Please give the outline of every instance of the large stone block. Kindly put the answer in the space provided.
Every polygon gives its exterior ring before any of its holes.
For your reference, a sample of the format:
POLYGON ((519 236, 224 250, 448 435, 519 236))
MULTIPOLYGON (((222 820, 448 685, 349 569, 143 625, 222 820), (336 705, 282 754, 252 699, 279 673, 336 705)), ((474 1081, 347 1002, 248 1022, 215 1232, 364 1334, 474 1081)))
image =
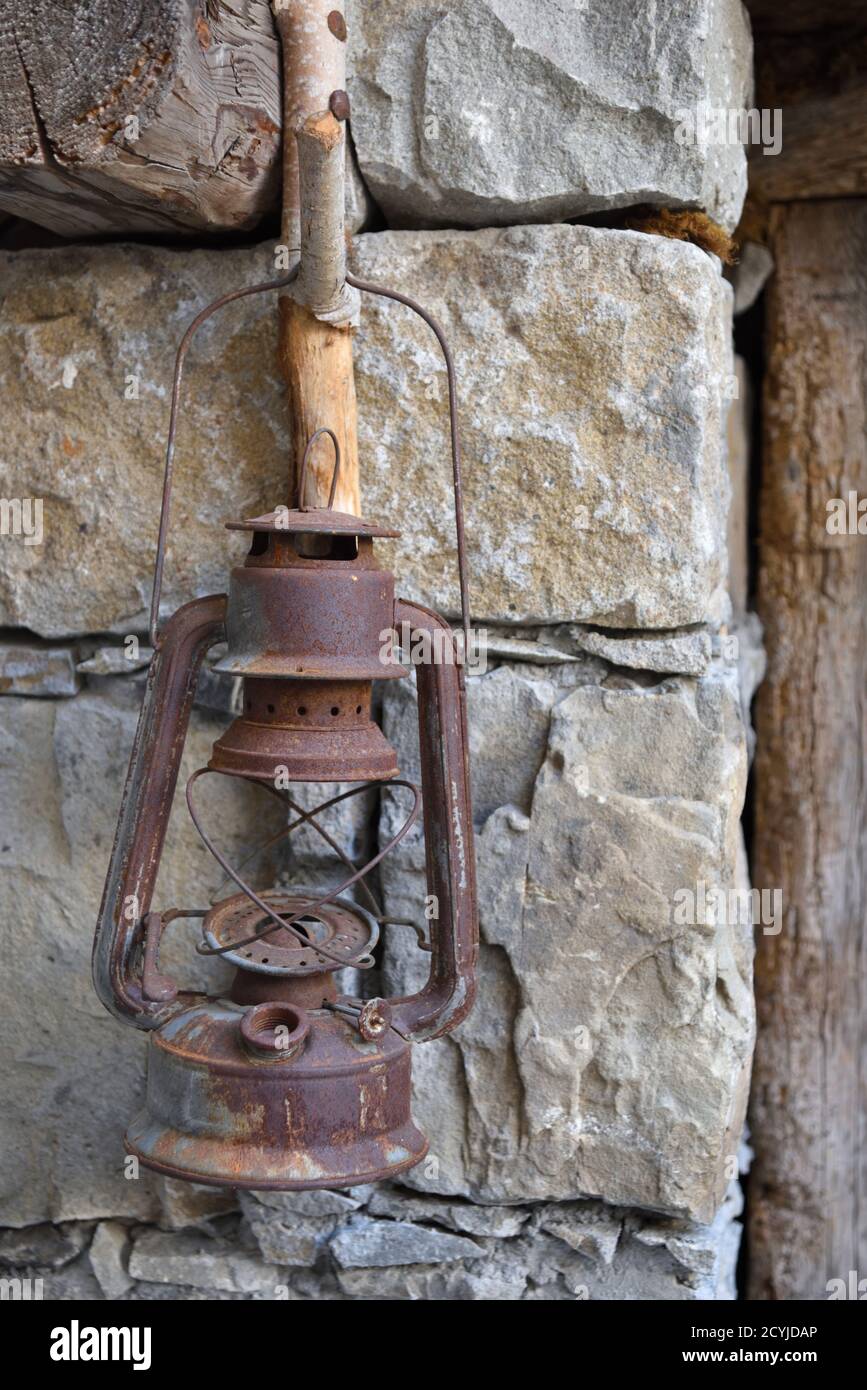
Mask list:
MULTIPOLYGON (((637 233, 558 225, 463 233, 383 233, 357 238, 358 272, 415 295, 443 321, 456 351, 464 442, 473 613, 484 619, 592 622, 622 628, 673 628, 712 616, 725 573, 724 400, 731 377, 730 292, 711 259, 691 245, 637 233)), ((141 628, 149 599, 174 345, 195 312, 220 292, 270 275, 271 249, 264 247, 183 254, 145 246, 78 247, 0 255, 5 294, 0 337, 0 383, 7 409, 2 453, 6 496, 43 500, 43 543, 5 535, 0 550, 0 621, 48 635, 141 628)), ((276 305, 264 296, 233 304, 207 325, 187 360, 184 417, 179 430, 173 527, 166 573, 165 608, 225 587, 229 564, 243 549, 222 530, 222 520, 272 506, 286 496, 287 416, 275 364, 276 305)), ((444 371, 435 340, 426 326, 398 304, 367 298, 356 347, 362 486, 366 514, 401 526, 405 537, 391 551, 402 593, 454 614, 457 604, 444 371)))
MULTIPOLYGON (((26 544, 27 537, 4 536, 0 550, 0 623, 28 627, 44 635, 141 629, 149 600, 174 353, 178 340, 196 312, 225 289, 274 274, 270 251, 188 254, 148 247, 115 245, 0 254, 5 306, 0 327, 0 388, 6 405, 1 449, 4 496, 42 501, 43 544, 26 544)), ((243 553, 243 544, 229 545, 219 523, 278 496, 286 437, 276 365, 276 306, 243 300, 201 331, 184 376, 188 411, 179 428, 173 535, 167 562, 167 607, 225 587, 227 556, 243 553)))
MULTIPOLYGON (((0 1222, 15 1226, 44 1221, 120 1216, 154 1219, 160 1214, 159 1185, 144 1173, 137 1181, 124 1178, 122 1135, 143 1094, 145 1037, 111 1019, 96 997, 90 977, 91 945, 140 698, 139 683, 118 678, 64 701, 9 697, 0 702, 0 804, 5 809, 0 841, 0 919, 4 928, 4 980, 0 1032, 5 1063, 0 1076, 0 1222)), ((154 904, 204 906, 223 875, 195 832, 183 805, 183 782, 192 770, 206 762, 209 746, 221 726, 195 713, 154 904)), ((206 822, 236 862, 254 824, 265 838, 272 814, 249 787, 228 782, 207 799, 206 822)), ((226 967, 207 968, 194 953, 195 925, 178 923, 167 935, 163 960, 168 971, 190 988, 226 977, 226 967)))
MULTIPOLYGON (((673 627, 702 621, 712 613, 724 572, 724 530, 728 491, 724 460, 724 396, 731 377, 730 296, 712 260, 692 246, 642 234, 573 227, 521 228, 471 233, 390 233, 358 239, 358 259, 365 276, 410 291, 438 315, 456 349, 463 431, 473 613, 484 619, 552 622, 577 619, 618 627, 673 627)), ((406 532, 393 553, 402 584, 439 609, 455 612, 454 537, 446 431, 445 377, 435 341, 425 325, 388 302, 366 303, 357 361, 362 423, 362 475, 366 510, 395 517, 406 532)))
POLYGON ((392 226, 488 225, 563 219, 644 202, 701 208, 733 231, 747 190, 745 156, 741 145, 679 139, 684 112, 749 107, 752 49, 747 18, 740 0, 675 0, 661 7, 628 0, 564 5, 553 0, 460 0, 447 6, 427 0, 379 0, 378 4, 349 3, 353 133, 363 176, 392 226))
MULTIPOLYGON (((739 822, 747 769, 736 668, 716 660, 702 678, 634 676, 593 667, 532 668, 506 665, 468 682, 482 938, 478 1003, 469 1018, 445 1041, 415 1049, 415 1118, 431 1137, 435 1160, 405 1179, 411 1187, 495 1202, 592 1196, 709 1222, 724 1194, 742 1127, 754 1026, 751 986, 752 931, 737 913, 712 914, 713 890, 738 888, 739 822)), ((423 919, 422 839, 415 831, 381 866, 389 914, 423 919)), ((402 994, 418 986, 427 968, 409 933, 390 928, 385 961, 386 992, 402 994)), ((414 689, 402 682, 386 694, 385 727, 401 752, 404 775, 414 776, 414 689)), ((381 834, 391 834, 399 810, 386 800, 381 834)))

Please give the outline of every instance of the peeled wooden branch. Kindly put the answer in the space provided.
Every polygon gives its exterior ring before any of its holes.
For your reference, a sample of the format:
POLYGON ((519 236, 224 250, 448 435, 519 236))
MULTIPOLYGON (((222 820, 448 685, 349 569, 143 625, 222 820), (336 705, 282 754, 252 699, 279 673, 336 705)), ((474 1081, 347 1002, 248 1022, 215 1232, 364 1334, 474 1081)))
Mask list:
POLYGON ((291 291, 292 297, 323 321, 337 325, 357 322, 358 294, 346 284, 346 251, 344 202, 345 130, 329 110, 309 118, 297 132, 301 210, 301 258, 299 275, 291 291))
POLYGON ((333 0, 272 0, 272 7, 282 46, 284 139, 283 150, 282 241, 296 251, 300 246, 300 211, 298 146, 292 136, 310 116, 328 110, 331 93, 346 88, 346 26, 333 0))
MULTIPOLYGON (((345 78, 345 25, 339 12, 317 0, 273 0, 275 17, 283 43, 284 99, 284 131, 297 131, 297 139, 285 139, 282 238, 289 248, 300 248, 301 268, 292 293, 281 297, 280 359, 289 394, 293 441, 293 478, 297 478, 304 450, 313 433, 325 427, 333 430, 340 444, 341 465, 334 505, 340 512, 360 513, 355 390, 352 357, 353 296, 345 284, 345 243, 343 201, 345 131, 328 109, 332 93, 343 89, 345 78)), ((300 501, 309 505, 324 505, 328 498, 334 462, 330 441, 325 437, 314 446, 307 474, 307 495, 300 501)))

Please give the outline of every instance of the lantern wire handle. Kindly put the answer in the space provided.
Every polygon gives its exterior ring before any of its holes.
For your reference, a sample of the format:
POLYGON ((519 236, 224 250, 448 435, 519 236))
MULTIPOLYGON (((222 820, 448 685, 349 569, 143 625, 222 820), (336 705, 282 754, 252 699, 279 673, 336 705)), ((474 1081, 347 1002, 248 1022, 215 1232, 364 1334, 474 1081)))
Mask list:
POLYGON ((463 511, 462 465, 458 415, 456 373, 453 356, 443 329, 435 317, 410 296, 373 283, 364 281, 347 273, 346 280, 351 286, 364 292, 394 300, 410 308, 429 326, 437 338, 445 363, 447 376, 457 556, 460 589, 461 621, 464 642, 463 663, 469 659, 469 628, 470 614, 468 572, 463 511))
MULTIPOLYGON (((183 372, 186 356, 195 333, 213 314, 230 302, 259 293, 286 288, 298 275, 300 266, 296 266, 284 276, 229 292, 213 301, 194 318, 183 335, 176 356, 173 379, 169 429, 167 439, 160 519, 149 620, 149 638, 154 651, 159 647, 159 610, 168 535, 176 437, 183 372)), ((347 272, 345 281, 358 290, 404 304, 424 320, 436 336, 445 362, 447 376, 457 555, 460 595, 461 621, 464 643, 463 662, 468 661, 470 607, 463 506, 462 464, 457 403, 456 373, 453 356, 443 329, 435 317, 409 295, 357 278, 347 272)), ((328 433, 335 447, 335 464, 328 507, 332 507, 340 463, 340 449, 335 433, 326 427, 316 431, 307 444, 302 462, 302 484, 310 447, 321 434, 328 433)), ((303 491, 299 485, 299 503, 303 505, 303 491)))
POLYGON ((149 635, 151 645, 156 652, 160 644, 159 631, 159 610, 168 535, 176 437, 183 372, 186 356, 193 338, 198 330, 214 313, 227 304, 241 298, 268 291, 286 288, 297 276, 300 270, 297 265, 283 277, 228 292, 210 303, 192 320, 182 338, 177 351, 173 376, 169 429, 167 438, 159 529, 149 619, 149 635))

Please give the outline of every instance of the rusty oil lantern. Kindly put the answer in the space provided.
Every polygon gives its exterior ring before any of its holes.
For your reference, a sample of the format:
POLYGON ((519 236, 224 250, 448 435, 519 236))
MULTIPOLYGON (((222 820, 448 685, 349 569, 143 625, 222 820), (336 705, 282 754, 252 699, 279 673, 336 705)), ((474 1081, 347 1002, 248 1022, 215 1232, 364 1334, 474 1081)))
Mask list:
MULTIPOLYGON (((473 1005, 478 936, 463 664, 449 624, 424 607, 394 599, 394 577, 376 563, 374 541, 396 533, 333 509, 334 483, 327 508, 306 508, 302 466, 297 506, 228 525, 251 535, 249 553, 230 578, 229 593, 188 602, 158 629, 181 372, 193 331, 229 299, 288 284, 292 275, 222 297, 195 320, 178 350, 151 618, 152 657, 94 943, 94 983, 101 1000, 116 1018, 150 1033, 145 1107, 128 1128, 125 1147, 145 1165, 173 1178, 253 1189, 294 1189, 348 1186, 395 1175, 421 1161, 429 1145, 411 1117, 411 1043, 438 1037, 458 1025, 473 1005), (336 852, 341 881, 331 890, 254 888, 224 858, 202 823, 194 791, 208 774, 244 778, 287 803, 286 835, 302 823, 312 826, 336 852), (209 648, 228 643, 216 669, 243 676, 243 709, 187 783, 187 803, 197 830, 239 891, 209 907, 153 909, 151 903, 200 667, 209 648), (416 995, 387 1000, 338 995, 334 974, 343 967, 370 968, 384 915, 364 877, 405 835, 423 814, 427 891, 437 905, 428 943, 415 928, 430 957, 429 979, 416 995), (418 633, 441 658, 417 668, 422 788, 398 777, 397 756, 371 715, 372 682, 406 676, 404 665, 383 656, 383 630, 418 633), (373 784, 397 788, 409 806, 402 828, 366 865, 357 869, 317 820, 325 809, 373 784), (223 957, 236 968, 231 987, 219 997, 179 989, 159 968, 160 937, 174 920, 201 918, 200 953, 223 957), (286 789, 286 783, 352 783, 350 788, 307 812, 286 789)), ((432 326, 445 353, 448 376, 464 645, 468 620, 453 363, 439 325, 409 297, 349 278, 356 287, 408 304, 432 326)))

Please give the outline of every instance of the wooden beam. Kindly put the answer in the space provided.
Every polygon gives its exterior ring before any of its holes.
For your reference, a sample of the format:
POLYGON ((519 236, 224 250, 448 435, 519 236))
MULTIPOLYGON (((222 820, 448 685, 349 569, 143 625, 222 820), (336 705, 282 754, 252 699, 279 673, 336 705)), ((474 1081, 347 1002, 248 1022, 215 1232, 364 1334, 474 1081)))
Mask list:
POLYGON ((778 936, 759 934, 756 977, 759 1030, 755 1060, 751 1126, 756 1155, 749 1191, 750 1296, 754 1299, 823 1300, 829 1296, 829 1281, 867 1272, 867 1094, 867 1044, 863 1025, 867 941, 867 535, 828 533, 829 500, 867 497, 867 277, 867 200, 780 205, 771 211, 770 236, 777 267, 768 292, 768 367, 764 387, 764 437, 760 515, 758 607, 765 629, 769 669, 757 701, 756 724, 754 884, 782 892, 783 926, 778 936))
MULTIPOLYGON (((0 22, 0 209, 64 235, 227 232, 251 229, 280 208, 281 112, 279 42, 267 0, 64 0, 31 0, 4 6, 0 22)), ((366 195, 350 158, 353 177, 350 200, 354 229, 364 220, 366 195)), ((327 106, 327 95, 310 108, 327 106)), ((290 164, 294 159, 294 142, 289 140, 290 164)))

